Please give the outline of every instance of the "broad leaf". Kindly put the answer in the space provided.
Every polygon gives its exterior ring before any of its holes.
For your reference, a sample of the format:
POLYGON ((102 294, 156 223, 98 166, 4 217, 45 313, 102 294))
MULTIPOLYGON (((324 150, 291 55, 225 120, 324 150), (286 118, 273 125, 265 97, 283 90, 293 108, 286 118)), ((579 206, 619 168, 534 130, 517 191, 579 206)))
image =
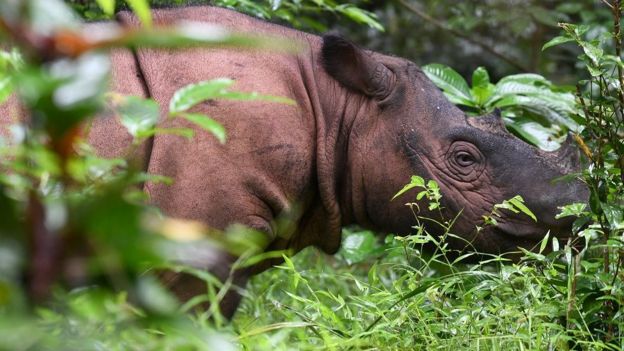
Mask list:
POLYGON ((601 205, 604 212, 606 218, 612 230, 614 231, 624 229, 624 209, 618 206, 602 203, 601 205))
POLYGON ((584 52, 590 59, 594 65, 598 65, 603 55, 603 50, 600 46, 599 48, 599 43, 595 42, 591 42, 581 41, 583 42, 579 42, 584 52))
POLYGON ((542 50, 543 51, 551 47, 563 44, 569 42, 574 41, 574 39, 570 37, 566 36, 557 36, 549 41, 543 45, 542 50))
POLYGON ((472 107, 476 107, 476 106, 468 85, 461 75, 449 67, 441 64, 437 64, 433 63, 422 67, 423 71, 427 76, 430 79, 440 88, 445 92, 447 96, 453 103, 460 104, 472 107))
POLYGON ((373 232, 369 231, 358 231, 360 232, 345 233, 341 249, 341 254, 349 264, 357 263, 365 260, 377 252, 377 240, 373 232))
POLYGON ((374 14, 351 5, 347 5, 345 6, 340 6, 336 7, 336 11, 337 10, 356 22, 365 24, 372 28, 373 28, 382 32, 384 31, 384 27, 374 18, 374 14))
POLYGON ((538 147, 543 150, 552 151, 559 149, 560 145, 556 140, 556 134, 560 131, 552 127, 545 127, 539 123, 525 120, 514 120, 513 122, 507 123, 507 127, 517 135, 528 142, 538 147))
POLYGON ((543 85, 550 86, 552 83, 542 76, 538 74, 530 73, 524 73, 520 74, 510 75, 500 79, 497 85, 504 83, 511 82, 516 82, 537 85, 543 85))

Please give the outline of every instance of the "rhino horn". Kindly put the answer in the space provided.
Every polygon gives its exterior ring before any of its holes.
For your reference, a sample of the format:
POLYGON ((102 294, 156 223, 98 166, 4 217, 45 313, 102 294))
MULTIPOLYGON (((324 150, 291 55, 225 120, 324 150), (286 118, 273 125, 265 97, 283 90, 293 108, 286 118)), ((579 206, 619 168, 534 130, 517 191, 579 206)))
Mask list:
POLYGON ((482 116, 475 118, 467 118, 470 124, 479 128, 485 130, 489 131, 493 133, 508 133, 503 120, 500 109, 496 108, 493 112, 487 115, 482 116))

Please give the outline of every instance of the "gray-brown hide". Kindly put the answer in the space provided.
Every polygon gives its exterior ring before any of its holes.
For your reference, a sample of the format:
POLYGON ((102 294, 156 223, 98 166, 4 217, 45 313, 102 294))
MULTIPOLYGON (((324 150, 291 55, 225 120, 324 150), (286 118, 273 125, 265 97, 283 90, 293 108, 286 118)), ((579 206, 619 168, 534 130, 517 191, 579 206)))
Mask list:
MULTIPOLYGON (((406 60, 362 50, 336 35, 320 37, 268 23, 228 10, 209 7, 191 7, 182 9, 154 11, 155 23, 168 24, 183 20, 216 23, 236 31, 287 37, 302 44, 305 49, 296 55, 255 51, 218 49, 162 50, 117 51, 113 53, 113 90, 122 93, 155 98, 165 110, 173 93, 184 85, 220 77, 236 79, 234 90, 288 97, 296 101, 296 105, 261 102, 206 101, 193 109, 219 119, 228 132, 228 140, 223 146, 209 134, 179 119, 161 121, 162 127, 185 127, 197 129, 193 140, 171 135, 158 135, 138 153, 149 172, 174 178, 174 185, 147 183, 145 188, 154 203, 170 216, 196 220, 220 230, 235 222, 265 232, 270 243, 265 250, 292 248, 297 250, 314 244, 330 254, 339 248, 342 226, 355 223, 378 231, 408 234, 415 221, 405 203, 414 200, 414 192, 393 201, 389 200, 415 174, 439 182, 443 196, 444 215, 450 218, 463 211, 452 230, 467 240, 453 243, 458 249, 469 245, 481 251, 495 253, 516 249, 518 245, 530 248, 549 230, 564 235, 571 223, 553 220, 558 207, 566 203, 585 200, 587 193, 581 183, 551 183, 569 170, 557 155, 544 153, 511 136, 496 115, 470 120, 446 99, 417 66, 406 60), (506 213, 499 227, 489 227, 478 233, 474 229, 494 204, 521 194, 540 219, 536 224, 527 217, 506 213), (277 218, 292 220, 293 226, 277 226, 277 218)), ((130 137, 114 118, 96 120, 89 141, 105 156, 117 156, 129 145, 130 137)), ((203 286, 185 277, 175 277, 169 283, 183 298, 199 293, 203 286)), ((224 256, 192 263, 225 276, 232 258, 224 256)), ((125 26, 138 26, 137 19, 122 13, 118 18, 125 26)), ((242 284, 252 271, 239 273, 237 281, 242 284)), ((226 307, 226 315, 233 312, 236 302, 231 300, 226 307)), ((439 217, 438 213, 422 211, 421 215, 439 217)))

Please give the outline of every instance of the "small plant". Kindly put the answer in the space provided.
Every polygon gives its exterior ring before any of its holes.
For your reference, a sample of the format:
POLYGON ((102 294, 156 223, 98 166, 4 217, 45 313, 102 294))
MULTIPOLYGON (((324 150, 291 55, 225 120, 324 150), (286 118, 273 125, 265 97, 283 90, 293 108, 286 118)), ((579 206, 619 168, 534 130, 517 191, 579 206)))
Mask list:
POLYGON ((586 39, 590 26, 561 23, 562 35, 554 38, 544 45, 543 49, 569 42, 575 43, 583 50, 578 59, 587 70, 588 78, 578 83, 576 96, 579 112, 575 117, 585 129, 574 138, 587 158, 588 166, 580 176, 587 184, 590 191, 589 206, 574 205, 564 208, 561 216, 577 216, 574 231, 578 236, 585 239, 585 246, 580 250, 572 250, 570 260, 574 262, 574 275, 570 283, 574 288, 571 304, 571 312, 568 317, 570 325, 587 324, 604 341, 622 345, 624 329, 622 314, 624 303, 624 111, 624 65, 622 61, 622 44, 621 25, 622 5, 620 0, 602 2, 612 11, 613 30, 593 40, 586 39), (593 305, 593 309, 580 308, 578 304, 593 305), (587 295, 580 297, 581 292, 587 295))
POLYGON ((517 74, 504 77, 496 84, 491 83, 488 72, 482 67, 477 68, 472 74, 472 88, 470 88, 464 78, 451 68, 440 64, 430 64, 423 67, 425 73, 445 94, 450 101, 463 107, 471 116, 492 113, 495 109, 499 109, 508 128, 520 137, 529 142, 546 150, 553 150, 557 148, 568 130, 578 130, 578 125, 570 116, 577 112, 573 93, 557 86, 538 74, 517 74))

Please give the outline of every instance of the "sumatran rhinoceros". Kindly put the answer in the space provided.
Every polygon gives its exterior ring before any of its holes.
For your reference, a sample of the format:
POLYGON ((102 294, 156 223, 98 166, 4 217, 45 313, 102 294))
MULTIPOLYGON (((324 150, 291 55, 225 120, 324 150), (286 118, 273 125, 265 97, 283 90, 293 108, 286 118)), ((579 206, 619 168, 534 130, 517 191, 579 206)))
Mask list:
MULTIPOLYGON (((568 149, 548 154, 509 134, 497 114, 471 118, 448 101, 417 66, 408 60, 364 50, 334 33, 321 37, 265 22, 225 9, 209 7, 155 10, 154 17, 157 24, 170 24, 180 21, 199 21, 215 23, 235 31, 284 37, 297 42, 305 48, 296 54, 244 50, 216 49, 115 51, 112 56, 114 91, 152 98, 166 107, 175 90, 192 83, 226 76, 236 81, 234 89, 290 98, 297 104, 281 104, 272 102, 206 101, 193 110, 216 118, 225 126, 229 139, 223 145, 208 133, 180 119, 163 119, 162 127, 184 127, 197 129, 193 140, 166 134, 155 136, 140 155, 150 173, 172 177, 174 184, 148 183, 144 186, 151 199, 166 215, 199 221, 220 231, 236 222, 264 233, 268 239, 265 250, 300 249, 313 245, 328 253, 336 253, 341 243, 341 227, 353 224, 385 233, 409 234, 416 220, 405 203, 414 201, 415 193, 410 192, 391 202, 392 197, 415 175, 435 180, 441 189, 443 210, 430 212, 422 205, 419 215, 452 218, 461 212, 451 231, 464 239, 451 242, 457 250, 468 246, 484 253, 497 253, 532 247, 548 232, 564 236, 570 231, 571 221, 554 219, 560 205, 585 201, 588 193, 582 182, 552 182, 576 167, 568 149), (503 210, 497 225, 475 230, 496 203, 521 195, 538 220, 503 210), (280 219, 287 219, 290 225, 280 225, 280 219)), ((113 117, 97 119, 88 138, 103 156, 117 156, 132 140, 125 130, 113 117)), ((180 274, 168 282, 183 299, 202 292, 204 285, 180 274)), ((234 257, 224 254, 195 265, 225 276, 234 257)), ((267 265, 237 272, 236 281, 240 284, 267 265)), ((124 12, 117 17, 124 26, 139 26, 137 19, 124 12)), ((233 313, 237 299, 226 304, 224 313, 233 313)), ((434 234, 439 229, 428 222, 424 222, 434 234)))

